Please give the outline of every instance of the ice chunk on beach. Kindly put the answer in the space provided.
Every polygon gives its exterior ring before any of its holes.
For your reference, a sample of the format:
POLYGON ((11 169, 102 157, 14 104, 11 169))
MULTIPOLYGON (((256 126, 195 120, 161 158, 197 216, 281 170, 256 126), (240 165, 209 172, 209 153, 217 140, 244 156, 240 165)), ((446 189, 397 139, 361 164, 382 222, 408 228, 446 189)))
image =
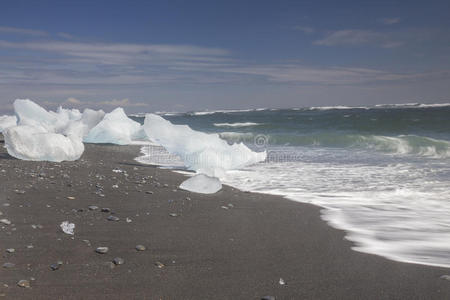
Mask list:
POLYGON ((140 135, 141 126, 139 123, 128 118, 123 109, 119 107, 104 116, 102 121, 95 126, 84 139, 85 142, 92 143, 109 143, 121 145, 125 145, 129 144, 140 135))
POLYGON ((56 112, 52 111, 47 111, 36 103, 28 99, 17 99, 14 103, 15 114, 16 114, 18 120, 16 125, 25 125, 40 128, 50 133, 58 133, 66 135, 71 135, 86 136, 90 130, 98 124, 103 118, 105 114, 102 110, 96 111, 86 108, 82 114, 78 109, 65 109, 59 106, 56 112))
POLYGON ((226 170, 238 169, 251 164, 266 160, 266 152, 254 152, 242 143, 230 145, 217 134, 209 134, 193 130, 188 125, 175 125, 159 116, 154 114, 147 114, 144 123, 144 129, 149 139, 163 146, 167 151, 180 157, 189 169, 215 177, 219 177, 223 176, 226 170))
POLYGON ((5 140, 5 146, 9 154, 14 157, 25 160, 40 161, 47 161, 60 162, 66 160, 71 161, 79 159, 84 150, 84 146, 80 138, 72 135, 66 136, 57 133, 47 132, 44 128, 25 125, 21 125, 8 128, 3 131, 3 133, 5 140))
POLYGON ((74 235, 75 224, 73 223, 69 223, 69 221, 65 221, 60 224, 60 227, 64 233, 71 235, 74 235))
POLYGON ((211 177, 203 174, 198 174, 184 181, 180 186, 181 189, 197 193, 208 194, 212 194, 217 192, 222 189, 222 185, 219 179, 215 177, 211 177))
POLYGON ((4 116, 0 116, 0 133, 3 132, 4 129, 17 125, 17 120, 16 116, 2 115, 4 116))
POLYGON ((68 135, 72 134, 77 135, 82 137, 86 137, 89 133, 91 129, 95 127, 102 120, 105 115, 104 111, 102 110, 97 111, 89 109, 85 109, 78 120, 73 120, 69 121, 68 125, 63 132, 68 135))
POLYGON ((54 127, 57 122, 57 118, 53 115, 37 104, 32 101, 28 99, 16 99, 13 105, 17 118, 17 125, 26 125, 32 127, 43 129, 43 131, 50 132, 54 132, 54 127))

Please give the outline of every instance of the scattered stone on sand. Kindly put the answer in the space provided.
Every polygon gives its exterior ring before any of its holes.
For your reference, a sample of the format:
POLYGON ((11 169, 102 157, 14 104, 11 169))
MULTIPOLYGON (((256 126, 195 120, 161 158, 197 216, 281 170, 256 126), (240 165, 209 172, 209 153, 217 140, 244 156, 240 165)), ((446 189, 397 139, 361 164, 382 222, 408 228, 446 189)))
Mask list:
POLYGON ((107 212, 105 213, 111 212, 111 209, 109 208, 103 208, 102 207, 101 212, 107 212))
POLYGON ((138 245, 134 248, 138 251, 145 251, 146 249, 147 248, 143 245, 138 245))
POLYGON ((169 213, 169 216, 174 217, 178 217, 178 214, 176 213, 169 213))
POLYGON ((121 219, 113 215, 111 215, 107 217, 107 220, 110 221, 115 221, 115 222, 120 220, 121 219))
POLYGON ((127 223, 131 223, 132 221, 133 220, 127 217, 126 220, 127 223))
POLYGON ((7 262, 3 264, 2 267, 6 269, 9 269, 15 267, 15 264, 13 263, 7 262))
POLYGON ((440 278, 446 280, 450 281, 450 275, 444 275, 440 276, 440 278))
POLYGON ((264 296, 260 299, 263 300, 275 300, 277 299, 273 296, 264 296))
POLYGON ((35 247, 31 244, 29 245, 27 245, 27 249, 32 249, 35 247))
POLYGON ((27 280, 21 280, 16 284, 20 287, 25 288, 30 288, 30 282, 27 280))
POLYGON ((98 210, 99 208, 99 207, 94 205, 90 205, 89 207, 88 205, 88 209, 92 211, 94 210, 98 210))
POLYGON ((285 280, 282 278, 279 279, 279 284, 282 285, 286 285, 287 284, 285 280))
POLYGON ((102 247, 97 247, 95 251, 96 252, 100 254, 104 254, 108 252, 109 250, 109 248, 107 247, 100 246, 102 247))
POLYGON ((124 259, 119 257, 115 257, 117 258, 114 258, 112 262, 116 265, 120 265, 124 264, 124 259))
POLYGON ((61 265, 62 264, 56 263, 55 264, 51 264, 50 267, 50 269, 54 271, 59 269, 61 265))
POLYGON ((222 206, 220 207, 226 210, 229 210, 229 207, 227 206, 222 206))
POLYGON ((158 261, 156 263, 155 261, 155 266, 156 266, 161 269, 165 267, 166 266, 162 263, 158 261))
POLYGON ((71 200, 75 200, 75 197, 71 196, 68 196, 67 199, 71 200))
POLYGON ((86 240, 81 240, 89 246, 91 246, 91 244, 89 240, 85 239, 86 240))
POLYGON ((155 192, 151 191, 147 191, 144 193, 149 194, 153 194, 155 192))
POLYGON ((17 188, 14 192, 17 194, 23 194, 26 192, 23 190, 17 190, 17 188))
POLYGON ((15 249, 13 248, 10 248, 6 249, 6 252, 9 253, 14 253, 15 251, 15 249))
POLYGON ((0 223, 7 225, 10 225, 11 223, 11 221, 7 219, 0 219, 0 223))

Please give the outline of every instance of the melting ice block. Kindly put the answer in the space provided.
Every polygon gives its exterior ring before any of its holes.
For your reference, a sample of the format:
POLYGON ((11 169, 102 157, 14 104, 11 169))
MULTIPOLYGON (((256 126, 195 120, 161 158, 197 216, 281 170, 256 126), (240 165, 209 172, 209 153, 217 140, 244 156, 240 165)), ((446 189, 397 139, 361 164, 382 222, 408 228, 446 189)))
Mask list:
POLYGON ((71 161, 79 159, 84 151, 84 146, 80 137, 71 135, 67 136, 60 134, 47 132, 41 127, 34 127, 26 125, 21 125, 5 129, 3 133, 5 140, 5 146, 9 154, 14 157, 25 160, 42 161, 47 161, 60 162, 66 160, 71 161))
POLYGON ((17 120, 16 116, 12 116, 4 115, 5 116, 0 116, 0 132, 1 132, 5 129, 10 127, 18 125, 17 124, 17 120))
POLYGON ((238 169, 250 164, 266 160, 266 152, 254 152, 242 143, 230 145, 217 134, 209 134, 193 130, 189 126, 183 125, 175 125, 155 114, 147 114, 144 123, 144 129, 148 137, 153 141, 158 143, 164 147, 167 151, 180 157, 189 169, 215 177, 223 177, 225 170, 238 169))
POLYGON ((215 177, 211 177, 203 174, 198 174, 184 181, 180 186, 180 188, 186 190, 197 193, 212 194, 217 192, 222 189, 222 185, 219 179, 215 177))
POLYGON ((85 142, 92 143, 109 143, 121 145, 125 145, 129 144, 140 135, 141 126, 139 123, 128 118, 122 108, 117 108, 110 113, 107 113, 103 118, 95 127, 91 129, 88 135, 84 139, 85 142))

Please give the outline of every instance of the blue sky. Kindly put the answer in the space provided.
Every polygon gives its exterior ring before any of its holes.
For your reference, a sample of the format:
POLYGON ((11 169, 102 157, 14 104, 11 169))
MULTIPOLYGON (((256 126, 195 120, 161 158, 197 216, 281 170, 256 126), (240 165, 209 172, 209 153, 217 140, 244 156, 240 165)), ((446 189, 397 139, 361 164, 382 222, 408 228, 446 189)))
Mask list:
POLYGON ((184 111, 209 109, 316 106, 321 105, 359 105, 414 102, 431 103, 450 102, 450 1, 182 1, 19 1, 0 2, 0 112, 8 112, 15 98, 30 98, 51 109, 57 106, 102 108, 106 110, 122 105, 128 112, 151 111, 184 111))

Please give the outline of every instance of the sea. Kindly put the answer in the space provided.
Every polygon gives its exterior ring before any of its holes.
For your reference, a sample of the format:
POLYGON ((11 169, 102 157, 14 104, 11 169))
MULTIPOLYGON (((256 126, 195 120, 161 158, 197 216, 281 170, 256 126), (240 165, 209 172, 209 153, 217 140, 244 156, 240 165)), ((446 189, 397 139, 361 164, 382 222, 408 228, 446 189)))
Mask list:
MULTIPOLYGON (((290 109, 260 109, 209 111, 180 113, 160 112, 161 116, 173 123, 187 125, 196 130, 208 133, 217 133, 229 143, 244 143, 254 151, 267 151, 267 157, 265 161, 236 170, 229 171, 221 180, 226 184, 242 190, 283 196, 289 200, 321 206, 321 216, 331 226, 345 231, 347 239, 354 243, 353 250, 378 255, 397 261, 436 266, 450 267, 450 104, 413 104, 379 105, 368 107, 309 107, 290 109)), ((183 162, 160 146, 148 145, 142 148, 142 156, 137 159, 143 163, 156 164, 166 168, 183 169, 183 162)), ((144 114, 130 116, 139 123, 144 123, 144 114)))

